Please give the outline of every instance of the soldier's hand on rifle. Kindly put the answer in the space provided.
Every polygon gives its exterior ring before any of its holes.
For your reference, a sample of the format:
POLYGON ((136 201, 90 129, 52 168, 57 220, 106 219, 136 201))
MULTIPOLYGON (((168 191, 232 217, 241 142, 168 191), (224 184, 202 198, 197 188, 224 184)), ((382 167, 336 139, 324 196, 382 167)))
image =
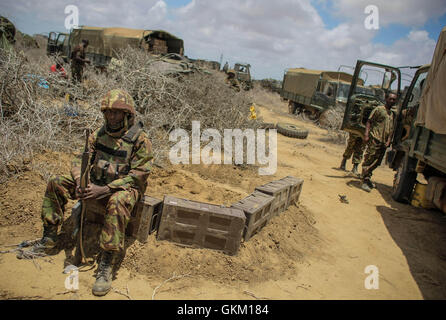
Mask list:
POLYGON ((90 183, 85 189, 83 194, 82 195, 81 199, 83 200, 90 199, 96 199, 102 196, 106 195, 110 193, 110 188, 107 186, 100 186, 93 184, 90 183))
POLYGON ((75 190, 75 197, 76 199, 80 199, 82 196, 82 191, 80 187, 80 178, 79 178, 75 180, 76 185, 75 190))

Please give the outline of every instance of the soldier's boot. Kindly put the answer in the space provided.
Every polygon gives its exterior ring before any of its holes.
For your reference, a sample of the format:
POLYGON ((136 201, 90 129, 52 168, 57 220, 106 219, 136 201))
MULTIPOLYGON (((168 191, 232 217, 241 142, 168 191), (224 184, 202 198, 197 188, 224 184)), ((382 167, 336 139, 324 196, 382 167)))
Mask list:
MULTIPOLYGON (((29 252, 34 254, 38 254, 47 253, 54 249, 57 243, 57 231, 58 227, 53 225, 47 225, 49 226, 44 226, 43 235, 41 239, 34 243, 29 252)), ((23 257, 23 253, 24 252, 20 251, 16 254, 18 259, 22 259, 23 257)))
POLYGON ((346 169, 346 163, 347 159, 345 158, 343 158, 343 159, 339 168, 340 168, 340 169, 345 171, 346 169))
POLYGON ((362 189, 368 192, 371 192, 372 188, 370 185, 371 182, 370 179, 363 179, 362 185, 361 188, 362 189))
POLYGON ((376 186, 369 178, 367 181, 367 185, 372 189, 377 187, 376 186))
POLYGON ((352 172, 354 175, 358 175, 359 174, 358 169, 358 165, 360 165, 356 163, 354 164, 353 165, 352 172))
POLYGON ((97 296, 104 296, 110 291, 112 282, 112 274, 114 258, 115 255, 113 251, 103 251, 102 253, 101 260, 99 264, 97 273, 96 280, 92 289, 92 293, 97 296))

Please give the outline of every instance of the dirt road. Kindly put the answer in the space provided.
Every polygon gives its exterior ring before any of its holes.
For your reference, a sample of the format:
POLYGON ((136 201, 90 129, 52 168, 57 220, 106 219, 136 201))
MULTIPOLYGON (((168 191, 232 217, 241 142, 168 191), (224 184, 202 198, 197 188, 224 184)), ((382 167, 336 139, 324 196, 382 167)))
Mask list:
MULTIPOLYGON (((255 186, 289 175, 297 176, 305 180, 299 204, 276 217, 257 235, 242 245, 237 256, 228 256, 211 250, 183 248, 167 242, 158 242, 152 234, 145 245, 129 240, 127 253, 113 283, 113 290, 104 299, 274 299, 446 299, 446 219, 441 212, 420 209, 394 202, 389 195, 394 173, 383 165, 375 171, 374 180, 378 186, 370 194, 361 190, 357 179, 338 169, 344 146, 328 142, 326 130, 286 114, 286 105, 272 107, 258 109, 266 122, 288 122, 310 129, 309 137, 303 140, 278 135, 278 170, 274 176, 259 176, 254 169, 231 166, 182 166, 154 170, 149 187, 149 194, 159 197, 169 194, 195 200, 228 205, 246 196, 253 191, 255 186), (366 268, 370 264, 379 268, 379 290, 365 289, 366 268), (338 195, 345 195, 350 203, 341 203, 338 195)), ((35 239, 41 235, 40 210, 41 200, 45 187, 44 177, 51 173, 67 173, 70 154, 48 152, 35 158, 27 171, 19 178, 0 187, 0 245, 15 244, 27 239, 35 239)), ((99 299, 90 293, 94 281, 94 269, 79 272, 79 292, 67 293, 64 285, 66 277, 62 272, 70 253, 68 249, 53 256, 35 260, 18 260, 13 253, 0 254, 0 299, 99 299)))

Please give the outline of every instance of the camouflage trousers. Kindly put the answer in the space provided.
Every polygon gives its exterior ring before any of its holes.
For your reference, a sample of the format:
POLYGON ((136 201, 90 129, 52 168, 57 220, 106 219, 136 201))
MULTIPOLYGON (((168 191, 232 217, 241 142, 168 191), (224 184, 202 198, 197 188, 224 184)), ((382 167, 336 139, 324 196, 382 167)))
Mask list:
MULTIPOLYGON (((114 193, 110 196, 102 200, 106 205, 104 221, 101 232, 99 242, 102 249, 108 251, 119 251, 124 249, 125 230, 130 219, 132 211, 139 198, 139 192, 134 188, 129 190, 120 190, 114 193)), ((75 199, 75 182, 71 176, 61 175, 63 176, 56 176, 51 178, 48 184, 43 201, 41 216, 44 226, 53 225, 57 226, 62 225, 66 202, 70 199, 75 199)))
POLYGON ((367 144, 367 148, 365 152, 364 158, 364 162, 362 163, 362 167, 363 171, 362 176, 363 180, 370 180, 373 172, 381 163, 384 157, 386 150, 386 145, 381 142, 371 137, 370 138, 367 144))
POLYGON ((71 65, 72 75, 72 82, 75 83, 80 83, 82 82, 83 74, 83 66, 79 66, 76 65, 72 66, 71 65))
POLYGON ((353 155, 352 162, 353 164, 357 164, 361 163, 363 156, 364 148, 365 150, 366 145, 363 140, 362 137, 350 133, 349 136, 346 149, 343 155, 343 158, 348 159, 353 155))

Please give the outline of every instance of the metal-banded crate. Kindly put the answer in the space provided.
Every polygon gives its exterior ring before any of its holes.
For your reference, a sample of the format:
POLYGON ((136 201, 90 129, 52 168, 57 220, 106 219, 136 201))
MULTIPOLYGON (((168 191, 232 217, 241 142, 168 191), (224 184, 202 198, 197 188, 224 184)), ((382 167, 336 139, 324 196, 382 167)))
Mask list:
POLYGON ((278 215, 282 212, 286 210, 288 206, 288 199, 290 188, 289 183, 282 182, 278 181, 273 181, 254 189, 261 192, 262 192, 275 198, 271 206, 271 217, 278 215))
MULTIPOLYGON (((162 212, 162 200, 145 195, 144 195, 136 205, 131 214, 130 220, 126 228, 126 235, 134 237, 139 241, 143 243, 147 241, 148 235, 152 233, 158 229, 159 225, 160 216, 162 212)), ((109 197, 98 200, 92 199, 86 201, 87 208, 86 206, 85 221, 96 224, 103 224, 106 212, 106 208, 109 197)))
POLYGON ((145 195, 138 203, 136 209, 132 211, 132 215, 126 229, 126 234, 135 237, 139 241, 143 243, 147 241, 148 236, 159 229, 160 218, 162 211, 162 206, 163 202, 162 200, 145 195))
POLYGON ((301 193, 304 180, 302 179, 291 176, 286 176, 288 177, 283 178, 277 181, 283 181, 289 184, 290 184, 290 188, 287 207, 293 204, 297 204, 301 193))
POLYGON ((204 248, 219 250, 227 254, 233 255, 237 253, 239 248, 245 224, 246 218, 242 210, 234 208, 230 208, 178 198, 171 196, 164 196, 163 209, 157 239, 160 240, 168 240, 187 247, 204 248))
POLYGON ((251 195, 231 205, 231 207, 243 210, 246 217, 245 229, 244 234, 244 240, 247 241, 267 224, 271 217, 271 206, 275 198, 264 193, 258 191, 254 191, 251 195))

